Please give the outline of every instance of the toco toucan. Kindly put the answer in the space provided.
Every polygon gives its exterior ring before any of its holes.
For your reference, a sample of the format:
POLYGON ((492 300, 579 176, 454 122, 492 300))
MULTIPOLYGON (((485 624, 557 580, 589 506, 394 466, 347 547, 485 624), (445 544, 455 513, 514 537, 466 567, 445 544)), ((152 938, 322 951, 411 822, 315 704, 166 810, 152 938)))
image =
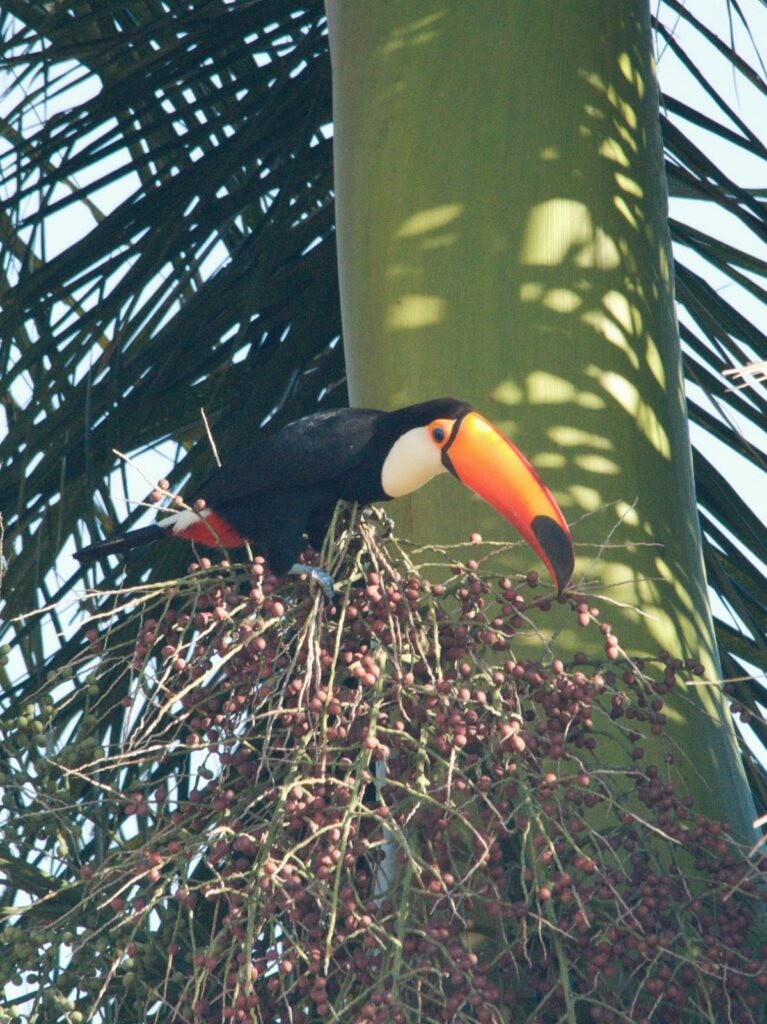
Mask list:
POLYGON ((464 401, 444 397, 390 412, 355 407, 313 413, 259 439, 219 467, 198 490, 196 498, 204 500, 204 509, 173 512, 154 525, 112 537, 82 549, 75 557, 86 562, 170 535, 212 547, 238 547, 250 540, 263 551, 273 573, 306 572, 308 567, 294 564, 306 532, 313 547, 319 548, 339 499, 364 505, 411 494, 439 473, 449 472, 484 499, 517 529, 544 562, 560 593, 570 581, 575 561, 568 527, 557 504, 529 462, 514 445, 464 401))

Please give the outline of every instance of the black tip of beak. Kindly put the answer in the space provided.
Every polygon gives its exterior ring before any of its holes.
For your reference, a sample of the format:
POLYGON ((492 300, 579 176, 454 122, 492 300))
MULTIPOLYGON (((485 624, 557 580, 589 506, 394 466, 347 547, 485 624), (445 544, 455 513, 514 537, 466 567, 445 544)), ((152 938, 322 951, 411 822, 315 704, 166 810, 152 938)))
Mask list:
POLYGON ((531 528, 542 548, 548 558, 556 580, 559 596, 569 583, 572 577, 574 569, 574 553, 571 538, 558 522, 546 515, 537 515, 532 522, 531 528))

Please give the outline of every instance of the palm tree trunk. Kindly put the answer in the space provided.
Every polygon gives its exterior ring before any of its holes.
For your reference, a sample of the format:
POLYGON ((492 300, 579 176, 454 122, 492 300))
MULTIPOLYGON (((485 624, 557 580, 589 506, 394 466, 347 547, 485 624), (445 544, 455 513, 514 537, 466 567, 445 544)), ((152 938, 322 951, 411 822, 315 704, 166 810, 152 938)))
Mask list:
MULTIPOLYGON (((680 361, 648 4, 646 0, 529 4, 514 0, 438 3, 433 0, 390 0, 386 3, 328 0, 333 75, 338 239, 345 349, 352 403, 392 408, 444 394, 468 399, 514 440, 543 474, 572 525, 578 555, 576 585, 592 594, 628 651, 647 655, 662 649, 704 663, 708 680, 719 676, 701 552, 680 361)), ((684 753, 676 766, 698 808, 751 836, 752 807, 728 714, 716 686, 682 687, 669 699, 672 736, 684 753)), ((401 532, 423 542, 465 540, 474 529, 495 540, 506 536, 505 525, 490 509, 455 491, 455 482, 443 477, 394 510, 401 532)), ((584 649, 584 639, 565 629, 558 650, 584 649)), ((514 556, 518 571, 533 567, 528 554, 514 556)))

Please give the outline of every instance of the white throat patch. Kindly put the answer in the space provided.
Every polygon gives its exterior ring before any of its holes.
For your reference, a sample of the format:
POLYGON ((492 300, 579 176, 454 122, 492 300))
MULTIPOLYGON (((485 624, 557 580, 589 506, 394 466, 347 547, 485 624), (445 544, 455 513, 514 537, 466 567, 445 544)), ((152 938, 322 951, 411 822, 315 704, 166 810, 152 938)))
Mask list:
POLYGON ((441 460, 441 452, 429 435, 428 428, 424 426, 409 430, 397 440, 386 457, 382 468, 381 477, 382 488, 387 495, 394 498, 408 494, 418 489, 438 474, 448 472, 441 460))

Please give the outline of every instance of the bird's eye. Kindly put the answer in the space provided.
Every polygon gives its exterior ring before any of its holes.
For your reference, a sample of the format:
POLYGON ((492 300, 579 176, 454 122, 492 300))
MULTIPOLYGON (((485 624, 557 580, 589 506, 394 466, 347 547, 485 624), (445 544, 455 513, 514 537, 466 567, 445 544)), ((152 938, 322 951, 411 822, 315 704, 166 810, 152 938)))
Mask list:
POLYGON ((441 444, 445 440, 446 436, 445 430, 441 427, 435 427, 432 431, 433 438, 437 443, 441 444))

